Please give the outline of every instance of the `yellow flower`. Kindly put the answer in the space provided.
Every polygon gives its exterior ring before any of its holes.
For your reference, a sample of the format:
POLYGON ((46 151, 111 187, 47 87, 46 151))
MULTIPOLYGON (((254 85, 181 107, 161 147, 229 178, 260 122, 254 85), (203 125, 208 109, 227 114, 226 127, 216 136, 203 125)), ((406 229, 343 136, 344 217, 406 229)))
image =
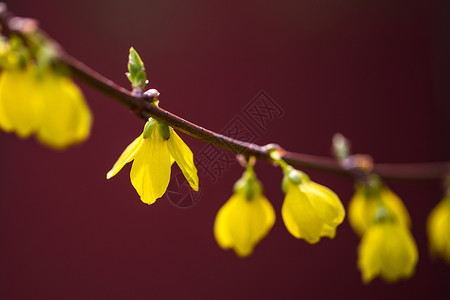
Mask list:
POLYGON ((251 255, 255 246, 261 239, 265 237, 273 226, 275 221, 275 213, 273 207, 263 194, 261 185, 256 178, 252 170, 249 174, 248 169, 239 181, 235 184, 235 192, 231 197, 220 209, 216 217, 214 227, 214 234, 217 242, 221 248, 226 249, 232 248, 238 256, 243 257, 251 255))
POLYGON ((410 217, 406 208, 400 198, 386 186, 376 187, 368 187, 363 184, 357 184, 355 193, 349 203, 348 212, 349 210, 349 221, 354 231, 361 237, 373 222, 376 211, 381 202, 388 210, 395 214, 399 221, 410 228, 411 222, 410 217))
POLYGON ((383 215, 376 220, 373 225, 367 229, 362 238, 359 248, 358 266, 362 274, 362 279, 366 284, 378 276, 388 282, 393 282, 403 278, 408 278, 412 276, 418 259, 418 251, 413 237, 407 227, 396 219, 394 215, 387 215, 385 207, 380 207, 377 211, 377 215, 381 210, 383 215))
POLYGON ((91 124, 91 115, 80 91, 74 83, 67 77, 55 73, 50 70, 43 71, 38 76, 34 67, 28 67, 24 69, 17 68, 5 69, 0 76, 0 127, 7 132, 14 131, 19 137, 24 138, 34 134, 41 143, 56 149, 63 149, 70 145, 84 141, 89 136, 91 124))
POLYGON ((432 210, 428 218, 427 225, 428 236, 429 238, 430 251, 432 255, 437 255, 443 258, 446 262, 450 264, 450 195, 448 195, 432 210))
POLYGON ((165 193, 170 179, 171 165, 175 160, 194 191, 198 191, 198 181, 197 170, 193 161, 193 154, 189 148, 175 132, 172 128, 151 118, 144 127, 144 132, 137 138, 126 148, 107 175, 107 180, 114 176, 122 169, 124 165, 134 160, 130 174, 131 181, 142 201, 147 204, 152 204, 165 193))
POLYGON ((286 195, 282 208, 282 216, 286 227, 293 236, 300 239, 304 239, 309 243, 313 244, 318 242, 321 237, 325 237, 334 238, 337 226, 342 223, 345 216, 345 211, 343 206, 337 195, 329 189, 310 180, 307 175, 289 167, 288 166, 283 182, 286 195))

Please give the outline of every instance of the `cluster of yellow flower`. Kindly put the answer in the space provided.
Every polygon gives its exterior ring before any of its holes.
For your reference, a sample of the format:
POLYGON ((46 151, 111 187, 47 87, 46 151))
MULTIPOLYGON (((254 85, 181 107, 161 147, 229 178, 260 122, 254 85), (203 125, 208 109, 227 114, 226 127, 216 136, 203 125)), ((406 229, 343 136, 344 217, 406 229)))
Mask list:
POLYGON ((7 132, 15 132, 20 138, 26 138, 34 134, 41 143, 56 149, 63 149, 68 146, 82 142, 89 136, 92 118, 89 108, 85 102, 81 92, 69 77, 63 75, 53 68, 46 59, 31 59, 24 47, 21 47, 19 43, 11 43, 2 42, 0 54, 1 69, 0 80, 0 128, 7 132))
MULTIPOLYGON (((112 168, 107 174, 108 179, 114 176, 122 169, 124 165, 134 160, 130 174, 132 184, 144 203, 152 204, 165 193, 170 179, 171 164, 176 161, 193 190, 198 190, 198 178, 191 151, 175 132, 172 128, 163 123, 150 118, 144 127, 143 133, 126 148, 112 168)), ((242 177, 236 182, 233 195, 220 209, 215 220, 214 231, 215 237, 220 247, 227 249, 232 248, 240 257, 251 255, 255 246, 270 231, 275 221, 275 213, 273 207, 264 195, 262 186, 254 172, 252 163, 248 163, 242 177)), ((282 210, 282 216, 287 229, 294 237, 305 240, 310 243, 317 243, 321 237, 334 238, 337 226, 342 223, 345 215, 344 207, 336 194, 328 188, 311 181, 307 175, 284 163, 280 158, 276 160, 284 170, 283 189, 286 195, 282 210)))
POLYGON ((406 208, 403 204, 399 197, 395 194, 374 175, 368 176, 368 183, 358 183, 356 187, 356 192, 349 204, 349 220, 351 225, 354 230, 362 239, 359 248, 358 266, 362 273, 363 282, 369 282, 377 276, 379 276, 388 282, 392 282, 402 278, 409 278, 414 272, 415 266, 418 260, 418 251, 413 237, 409 229, 411 225, 410 217, 406 208))
MULTIPOLYGON (((365 183, 360 182, 356 186, 356 191, 349 204, 349 221, 355 232, 362 238, 359 248, 358 266, 362 273, 363 282, 369 282, 379 275, 384 281, 393 282, 413 275, 418 259, 418 250, 410 230, 411 220, 408 211, 398 196, 385 186, 377 176, 372 174, 365 183)), ((144 127, 144 132, 127 147, 107 175, 108 180, 119 172, 125 164, 134 160, 130 175, 132 183, 144 203, 151 204, 163 195, 169 183, 171 164, 176 161, 192 188, 198 191, 198 178, 191 151, 170 126, 150 118, 144 127)), ((286 194, 281 213, 286 228, 293 236, 313 244, 318 242, 321 237, 334 238, 337 226, 342 223, 345 216, 345 210, 337 195, 329 189, 310 180, 306 174, 291 167, 274 154, 274 159, 283 170, 282 188, 286 194)), ((238 256, 245 257, 252 254, 255 246, 269 233, 276 220, 274 209, 263 193, 263 188, 253 169, 254 159, 248 162, 245 171, 234 187, 234 195, 219 209, 214 226, 214 235, 220 247, 224 249, 233 249, 238 256)), ((441 255, 450 263, 450 191, 447 196, 430 214, 428 228, 432 253, 441 255)))
MULTIPOLYGON (((334 238, 337 226, 342 223, 345 215, 344 207, 335 193, 327 188, 310 180, 308 176, 286 164, 282 160, 276 159, 284 172, 282 188, 286 195, 282 208, 282 217, 287 230, 296 238, 303 239, 312 244, 317 243, 321 237, 334 238)), ((262 193, 262 185, 257 179, 251 163, 248 163, 242 178, 237 182, 234 188, 235 193, 220 209, 215 220, 214 231, 217 242, 224 249, 232 248, 239 256, 244 257, 251 254, 255 245, 270 231, 275 221, 275 214, 272 206, 262 193)))
MULTIPOLYGON (((362 273, 363 282, 369 282, 377 276, 388 282, 393 282, 403 278, 408 278, 413 275, 418 259, 418 249, 410 231, 411 221, 408 211, 398 196, 382 183, 379 178, 374 175, 369 175, 367 183, 357 183, 355 194, 349 204, 349 221, 356 234, 362 238, 359 248, 358 266, 362 273)), ((431 211, 428 221, 428 231, 431 254, 442 256, 450 264, 450 193, 431 211)))

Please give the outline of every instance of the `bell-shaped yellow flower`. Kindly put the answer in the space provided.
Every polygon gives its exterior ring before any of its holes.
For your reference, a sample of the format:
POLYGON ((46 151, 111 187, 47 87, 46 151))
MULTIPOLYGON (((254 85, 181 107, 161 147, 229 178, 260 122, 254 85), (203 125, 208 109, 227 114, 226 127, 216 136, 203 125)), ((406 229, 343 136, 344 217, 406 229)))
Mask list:
POLYGON ((286 227, 293 236, 299 239, 303 239, 312 244, 317 243, 321 237, 325 237, 334 238, 337 226, 342 223, 345 216, 345 210, 338 196, 332 191, 326 187, 311 181, 307 175, 289 167, 285 173, 283 183, 286 194, 284 202, 282 206, 282 216, 286 227))
POLYGON ((356 186, 356 191, 349 203, 348 211, 349 217, 349 221, 354 231, 361 237, 373 222, 376 211, 380 204, 381 203, 389 209, 398 219, 401 222, 410 228, 411 222, 410 217, 406 208, 400 198, 385 185, 378 187, 369 187, 359 182, 356 186))
POLYGON ((428 218, 427 224, 427 228, 429 240, 430 251, 432 255, 441 257, 450 265, 450 194, 442 200, 431 212, 428 218))
POLYGON ((254 174, 250 166, 239 181, 235 184, 235 192, 231 197, 220 209, 216 217, 214 227, 214 234, 217 242, 221 248, 226 249, 232 248, 238 256, 243 257, 251 255, 255 246, 261 239, 265 237, 273 226, 275 221, 275 213, 271 204, 263 194, 261 185, 254 174))
POLYGON ((114 176, 122 169, 124 165, 132 161, 133 163, 130 174, 131 182, 143 202, 147 204, 152 204, 165 193, 170 180, 171 169, 171 165, 175 160, 193 190, 198 191, 198 186, 199 182, 196 168, 193 161, 193 154, 189 148, 175 132, 172 128, 151 118, 144 127, 144 132, 137 138, 126 148, 112 168, 107 174, 107 180, 114 176))
POLYGON ((362 274, 362 279, 366 284, 378 276, 388 282, 393 282, 403 278, 408 278, 413 275, 418 258, 418 251, 413 237, 408 228, 393 215, 386 213, 387 209, 381 206, 377 209, 377 213, 382 217, 375 217, 376 221, 367 229, 362 238, 359 248, 358 266, 362 274))
POLYGON ((7 132, 14 131, 19 137, 24 138, 34 134, 41 143, 56 149, 63 149, 70 145, 82 142, 89 136, 92 118, 89 110, 79 89, 68 77, 57 74, 50 70, 43 70, 39 75, 33 67, 28 67, 23 69, 18 68, 4 69, 0 76, 0 127, 7 132))

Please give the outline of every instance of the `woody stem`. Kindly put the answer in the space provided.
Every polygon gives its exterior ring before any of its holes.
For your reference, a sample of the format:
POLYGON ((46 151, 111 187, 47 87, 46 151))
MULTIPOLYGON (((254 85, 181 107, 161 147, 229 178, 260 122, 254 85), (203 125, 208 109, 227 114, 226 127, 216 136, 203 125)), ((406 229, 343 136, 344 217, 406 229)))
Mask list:
MULTIPOLYGON (((149 115, 158 120, 200 140, 233 152, 242 154, 248 157, 253 156, 267 161, 273 162, 267 147, 234 139, 199 126, 157 106, 149 104, 149 97, 141 93, 135 93, 115 83, 67 53, 52 40, 47 37, 48 41, 54 44, 56 50, 56 63, 67 68, 71 74, 84 82, 88 85, 124 105, 134 112, 137 116, 147 121, 149 115)), ((373 171, 385 179, 418 180, 440 180, 450 173, 450 162, 434 162, 432 163, 392 164, 375 164, 373 171)), ((310 155, 286 151, 282 158, 287 164, 300 168, 310 168, 354 177, 355 170, 346 169, 333 158, 310 155)), ((27 21, 32 22, 34 20, 19 18, 23 21, 18 23, 17 19, 7 10, 6 5, 0 4, 0 23, 3 33, 8 35, 15 34, 22 38, 27 45, 28 37, 27 21)), ((41 29, 33 29, 45 36, 41 29)))

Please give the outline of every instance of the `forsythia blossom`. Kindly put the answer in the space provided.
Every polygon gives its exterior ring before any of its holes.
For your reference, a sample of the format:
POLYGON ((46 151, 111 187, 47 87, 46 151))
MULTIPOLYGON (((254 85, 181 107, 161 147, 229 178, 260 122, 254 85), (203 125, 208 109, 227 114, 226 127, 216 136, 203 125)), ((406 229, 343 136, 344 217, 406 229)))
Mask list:
POLYGON ((377 276, 379 276, 387 282, 393 282, 403 278, 408 278, 413 275, 416 264, 418 260, 418 251, 413 237, 408 228, 383 206, 379 206, 376 213, 375 220, 371 226, 367 229, 362 238, 359 248, 358 266, 362 273, 363 281, 367 283, 377 276))
POLYGON ((175 132, 172 128, 151 118, 145 125, 143 133, 132 142, 123 152, 112 168, 107 174, 107 180, 115 175, 122 169, 124 165, 134 160, 130 174, 131 181, 142 201, 147 204, 152 204, 165 193, 170 180, 171 165, 175 160, 193 190, 198 191, 198 181, 197 170, 193 161, 193 154, 189 148, 175 132))
POLYGON ((368 228, 369 228, 374 220, 375 213, 381 202, 391 211, 395 214, 398 220, 409 227, 411 223, 411 221, 407 210, 400 198, 385 185, 372 187, 361 183, 356 184, 356 191, 349 203, 348 211, 349 217, 349 221, 354 231, 361 237, 368 228))
POLYGON ((428 218, 427 227, 428 235, 429 239, 430 251, 432 255, 436 255, 442 257, 450 265, 450 191, 447 196, 432 210, 428 218))
POLYGON ((263 194, 261 185, 254 173, 250 163, 249 163, 242 177, 235 185, 235 192, 231 197, 220 209, 216 217, 214 227, 214 232, 216 240, 220 247, 224 249, 228 249, 232 248, 239 256, 243 257, 248 256, 252 253, 255 246, 260 240, 266 236, 274 224, 275 220, 275 213, 273 207, 263 194))
POLYGON ((26 138, 34 134, 41 143, 56 149, 62 149, 85 140, 89 135, 92 119, 91 114, 78 87, 66 76, 59 74, 48 66, 38 69, 36 65, 24 59, 20 59, 11 54, 2 53, 3 67, 0 76, 0 128, 7 132, 14 131, 20 138, 26 138), (14 61, 9 63, 3 61, 14 61))
POLYGON ((289 166, 285 169, 285 175, 283 181, 283 185, 286 195, 282 208, 282 215, 285 225, 290 233, 295 237, 304 239, 310 243, 317 243, 321 237, 325 237, 334 238, 337 226, 342 223, 345 216, 345 211, 343 206, 337 195, 332 191, 326 187, 311 181, 307 175, 289 166))

